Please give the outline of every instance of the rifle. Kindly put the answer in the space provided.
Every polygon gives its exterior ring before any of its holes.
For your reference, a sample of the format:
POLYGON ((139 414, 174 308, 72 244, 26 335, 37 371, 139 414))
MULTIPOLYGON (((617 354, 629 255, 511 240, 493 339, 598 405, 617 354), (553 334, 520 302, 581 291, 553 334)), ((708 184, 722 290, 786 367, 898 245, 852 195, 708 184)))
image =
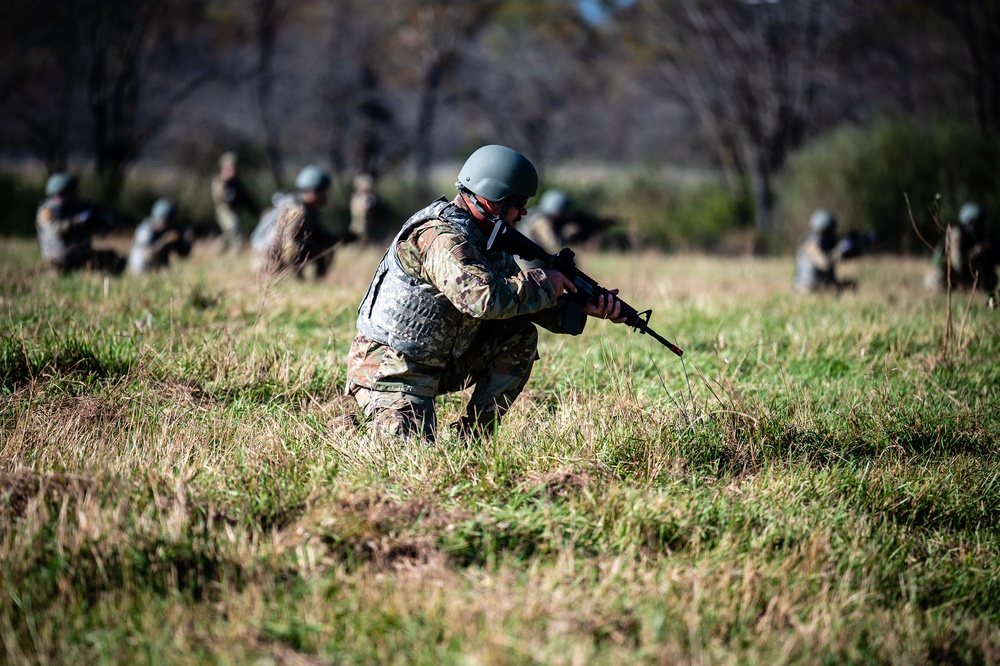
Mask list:
MULTIPOLYGON (((609 291, 578 269, 575 263, 575 253, 569 248, 564 248, 556 254, 549 254, 540 246, 513 227, 497 219, 487 243, 487 251, 500 251, 519 256, 524 260, 542 262, 546 268, 556 270, 564 274, 577 287, 577 292, 568 294, 570 301, 568 308, 566 322, 580 321, 584 306, 589 302, 596 303, 601 295, 611 295, 609 291)), ((620 303, 620 313, 625 319, 624 323, 642 334, 648 334, 679 357, 683 355, 683 351, 678 347, 652 329, 648 324, 653 310, 639 311, 616 296, 612 296, 620 303)), ((568 333, 580 333, 583 326, 578 330, 567 330, 568 333)))

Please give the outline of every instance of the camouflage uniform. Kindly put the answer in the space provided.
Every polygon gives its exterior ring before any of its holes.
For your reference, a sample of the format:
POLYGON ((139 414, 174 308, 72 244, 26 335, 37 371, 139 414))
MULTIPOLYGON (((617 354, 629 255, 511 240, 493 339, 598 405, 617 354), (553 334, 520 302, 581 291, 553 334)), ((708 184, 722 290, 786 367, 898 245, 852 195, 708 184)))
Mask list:
POLYGON ((373 228, 372 212, 378 202, 377 198, 374 192, 374 180, 372 176, 367 174, 361 174, 354 179, 354 190, 349 205, 351 217, 349 228, 350 232, 361 242, 369 242, 374 240, 375 232, 373 228))
POLYGON ((187 257, 192 249, 193 235, 190 229, 174 224, 162 219, 145 218, 136 229, 128 258, 128 270, 134 274, 141 274, 151 270, 169 267, 171 254, 176 254, 181 257, 187 257))
POLYGON ((856 289, 856 282, 849 280, 839 280, 836 276, 836 267, 840 261, 856 255, 858 250, 850 239, 838 240, 836 222, 833 215, 821 209, 815 212, 810 220, 811 231, 800 243, 797 250, 795 271, 793 283, 797 290, 805 292, 821 290, 840 291, 844 289, 856 289))
POLYGON ((936 249, 934 261, 936 284, 940 289, 947 289, 950 278, 951 288, 970 289, 975 285, 977 289, 987 292, 993 292, 997 287, 998 282, 996 270, 1000 257, 990 239, 983 237, 979 230, 969 225, 957 225, 949 227, 945 242, 936 249))
MULTIPOLYGON (((435 396, 474 387, 465 415, 458 425, 460 435, 476 434, 496 426, 524 387, 537 357, 537 324, 557 333, 575 327, 563 324, 566 308, 541 268, 520 272, 511 254, 485 252, 486 239, 467 210, 443 198, 411 217, 388 248, 359 311, 359 334, 352 343, 348 363, 348 389, 379 431, 434 440, 437 427, 434 406, 435 396), (389 276, 396 261, 409 285, 393 293, 389 276), (387 328, 377 325, 380 317, 387 328)), ((586 316, 574 326, 582 331, 586 316)))
POLYGON ((339 239, 323 227, 319 210, 292 195, 275 195, 273 208, 266 212, 252 237, 255 269, 262 274, 275 275, 292 270, 297 278, 302 279, 305 264, 315 265, 315 277, 319 279, 325 276, 333 258, 332 248, 339 239))
POLYGON ((104 231, 105 217, 100 212, 82 201, 68 198, 61 200, 55 197, 48 197, 39 207, 36 214, 36 229, 42 257, 51 268, 63 273, 86 268, 112 274, 122 273, 124 262, 118 254, 110 250, 97 250, 92 247, 92 237, 94 233, 104 231))
MULTIPOLYGON (((245 212, 256 217, 260 212, 259 207, 249 194, 241 180, 237 175, 224 179, 220 173, 213 177, 211 185, 211 194, 215 209, 217 222, 222 232, 220 240, 220 247, 223 251, 240 249, 243 244, 243 235, 240 214, 245 212)), ((222 165, 227 161, 224 155, 222 165)))

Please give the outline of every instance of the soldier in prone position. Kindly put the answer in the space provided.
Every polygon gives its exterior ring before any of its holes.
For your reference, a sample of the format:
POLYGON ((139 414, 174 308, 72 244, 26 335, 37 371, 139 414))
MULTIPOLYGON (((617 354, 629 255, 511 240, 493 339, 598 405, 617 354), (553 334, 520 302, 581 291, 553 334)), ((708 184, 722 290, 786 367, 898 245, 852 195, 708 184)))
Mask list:
POLYGON ((555 269, 532 268, 521 272, 510 253, 487 251, 488 237, 498 218, 513 226, 523 217, 528 199, 536 193, 538 180, 535 168, 523 155, 509 148, 488 144, 473 153, 459 172, 458 195, 450 201, 443 197, 409 218, 388 248, 359 309, 358 332, 349 352, 347 389, 369 418, 376 433, 434 440, 437 429, 434 402, 438 395, 474 387, 465 415, 455 426, 462 439, 486 434, 496 427, 526 384, 537 355, 537 323, 553 332, 580 331, 587 315, 622 322, 616 289, 576 312, 576 322, 566 322, 566 291, 577 291, 571 280, 555 269))
POLYGON ((149 271, 168 267, 173 253, 182 258, 188 256, 193 246, 193 234, 190 229, 178 223, 175 204, 166 199, 160 199, 153 205, 150 216, 142 221, 136 229, 128 258, 128 270, 134 274, 141 274, 149 271))
POLYGON ((77 193, 76 179, 65 173, 56 173, 50 176, 46 184, 46 198, 40 205, 36 214, 36 229, 42 257, 51 268, 61 273, 67 273, 82 269, 89 269, 114 275, 120 274, 124 269, 125 262, 117 253, 111 250, 92 248, 92 237, 96 234, 108 233, 114 225, 114 221, 109 213, 80 199, 77 193))

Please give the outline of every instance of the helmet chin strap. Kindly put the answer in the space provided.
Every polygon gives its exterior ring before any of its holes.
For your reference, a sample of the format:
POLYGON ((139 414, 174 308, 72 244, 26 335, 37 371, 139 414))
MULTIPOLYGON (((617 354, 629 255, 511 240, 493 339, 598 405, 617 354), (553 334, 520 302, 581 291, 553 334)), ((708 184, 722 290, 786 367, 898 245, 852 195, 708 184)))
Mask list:
POLYGON ((510 204, 505 202, 499 214, 495 215, 491 215, 481 204, 477 195, 461 185, 462 184, 457 182, 456 185, 459 191, 467 200, 471 200, 471 203, 481 215, 496 227, 498 224, 502 224, 502 219, 510 209, 510 204))

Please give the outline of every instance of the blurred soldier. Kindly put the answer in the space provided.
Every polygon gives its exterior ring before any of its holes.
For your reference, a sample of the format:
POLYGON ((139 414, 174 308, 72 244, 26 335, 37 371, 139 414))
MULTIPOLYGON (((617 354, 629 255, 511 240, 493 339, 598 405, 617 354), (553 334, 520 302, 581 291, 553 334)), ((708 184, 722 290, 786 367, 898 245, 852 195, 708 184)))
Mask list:
POLYGON ((839 280, 836 276, 836 267, 840 261, 857 256, 862 250, 858 241, 859 236, 854 235, 838 240, 837 221, 833 214, 824 209, 817 209, 810 218, 810 232, 800 243, 797 251, 794 285, 797 290, 805 292, 821 290, 840 291, 846 289, 856 289, 857 285, 854 280, 839 280))
POLYGON ((240 217, 241 213, 246 213, 255 217, 260 214, 260 208, 247 191, 238 174, 238 158, 234 152, 226 152, 219 158, 219 173, 214 176, 211 185, 211 193, 216 213, 217 222, 221 230, 220 247, 221 251, 242 249, 243 235, 240 217))
POLYGON ((323 227, 320 217, 320 210, 328 202, 331 180, 329 174, 319 167, 310 165, 303 168, 296 178, 296 195, 275 195, 272 208, 265 213, 253 235, 254 258, 255 270, 266 275, 274 275, 293 270, 297 278, 302 279, 305 265, 311 262, 314 266, 316 280, 324 277, 333 259, 333 248, 341 239, 323 227))
POLYGON ((465 415, 456 425, 459 436, 466 438, 488 433, 497 426, 527 382, 537 354, 537 323, 555 332, 582 328, 586 315, 621 321, 619 303, 611 296, 587 307, 577 321, 567 322, 564 293, 576 287, 559 271, 537 268, 520 272, 511 254, 486 251, 487 240, 498 219, 515 226, 537 188, 537 171, 524 156, 504 146, 488 145, 473 152, 459 173, 458 195, 450 202, 444 196, 410 217, 390 245, 359 308, 358 332, 349 352, 347 390, 370 418, 375 433, 434 440, 436 433, 435 396, 474 387, 465 415))
POLYGON ((351 218, 349 228, 353 235, 361 242, 367 243, 375 240, 375 230, 373 226, 372 212, 379 201, 374 192, 374 178, 368 174, 360 174, 353 180, 353 193, 349 203, 351 218))
POLYGON ((56 173, 48 178, 45 191, 46 197, 36 212, 36 228, 42 257, 50 267, 62 273, 87 268, 97 271, 117 275, 123 271, 125 262, 118 254, 110 250, 100 250, 92 248, 92 235, 108 233, 115 225, 114 217, 109 213, 78 198, 75 178, 65 173, 56 173))
POLYGON ((550 253, 557 253, 565 244, 561 232, 563 227, 566 223, 570 207, 570 199, 566 193, 558 189, 549 189, 541 197, 537 207, 530 212, 521 225, 521 231, 550 253))
MULTIPOLYGON (((611 245, 605 232, 614 224, 614 220, 597 216, 580 210, 573 210, 571 198, 562 190, 553 188, 546 191, 539 200, 538 206, 531 210, 522 224, 522 232, 549 252, 554 253, 569 245, 576 247, 589 243, 594 247, 624 249, 621 239, 611 245)), ((534 264, 521 263, 525 267, 533 267, 534 264)))
POLYGON ((152 208, 151 215, 140 223, 136 229, 128 258, 128 270, 135 275, 169 266, 171 255, 176 254, 181 257, 186 257, 190 253, 193 242, 193 235, 190 229, 177 223, 176 208, 172 202, 166 199, 159 199, 152 208))
POLYGON ((935 251, 933 262, 935 268, 928 277, 928 285, 947 290, 949 283, 953 288, 966 289, 976 288, 988 293, 996 290, 998 281, 996 271, 997 266, 1000 261, 1000 255, 992 241, 985 232, 985 216, 979 205, 970 202, 963 205, 959 213, 959 224, 950 226, 943 241, 935 251))

